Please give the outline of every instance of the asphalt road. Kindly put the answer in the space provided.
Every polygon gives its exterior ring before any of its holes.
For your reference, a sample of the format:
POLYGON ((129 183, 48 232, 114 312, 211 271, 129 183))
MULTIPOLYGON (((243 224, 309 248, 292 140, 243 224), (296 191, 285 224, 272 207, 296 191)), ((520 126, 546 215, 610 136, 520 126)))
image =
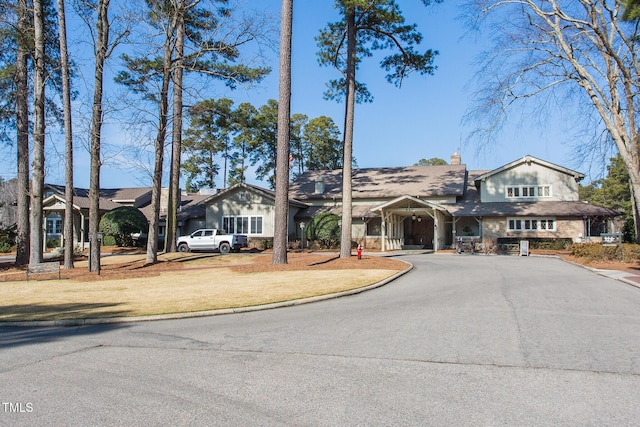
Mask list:
POLYGON ((404 257, 415 265, 414 271, 381 288, 353 296, 294 307, 216 317, 75 328, 0 328, 0 425, 172 425, 310 425, 542 426, 640 425, 640 289, 553 258, 485 256, 413 255, 404 257))

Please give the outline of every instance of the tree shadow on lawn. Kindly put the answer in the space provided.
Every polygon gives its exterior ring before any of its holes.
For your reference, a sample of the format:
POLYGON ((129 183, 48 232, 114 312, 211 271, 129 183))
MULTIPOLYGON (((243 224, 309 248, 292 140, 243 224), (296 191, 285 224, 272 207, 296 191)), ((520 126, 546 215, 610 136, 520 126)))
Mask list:
POLYGON ((41 304, 20 304, 4 306, 0 306, 0 327, 2 327, 4 322, 17 322, 44 321, 55 320, 59 321, 98 318, 126 317, 131 315, 130 311, 116 309, 121 303, 79 303, 49 304, 43 303, 41 304))

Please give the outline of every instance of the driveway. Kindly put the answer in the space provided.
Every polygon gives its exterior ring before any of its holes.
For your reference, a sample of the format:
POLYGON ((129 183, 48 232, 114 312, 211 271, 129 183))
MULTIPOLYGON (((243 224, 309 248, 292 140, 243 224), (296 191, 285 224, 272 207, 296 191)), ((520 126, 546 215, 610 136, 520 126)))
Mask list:
POLYGON ((485 256, 413 255, 402 258, 415 264, 414 271, 383 287, 358 295, 294 307, 216 317, 105 326, 35 329, 0 328, 0 425, 434 425, 438 426, 531 425, 637 425, 640 413, 640 289, 553 258, 485 256))

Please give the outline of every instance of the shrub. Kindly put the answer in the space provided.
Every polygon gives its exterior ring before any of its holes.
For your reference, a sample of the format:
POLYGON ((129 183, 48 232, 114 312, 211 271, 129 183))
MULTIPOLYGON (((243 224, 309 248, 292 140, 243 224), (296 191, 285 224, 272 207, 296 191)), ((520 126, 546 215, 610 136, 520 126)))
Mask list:
POLYGON ((265 240, 261 240, 261 249, 264 250, 272 249, 273 247, 273 239, 263 239, 265 240))
POLYGON ((640 260, 640 245, 623 243, 620 248, 613 246, 604 246, 600 243, 589 243, 585 244, 573 244, 570 249, 572 255, 584 259, 589 262, 600 261, 613 261, 634 262, 640 260))
POLYGON ((135 246, 132 234, 137 233, 141 233, 148 228, 148 223, 146 218, 138 208, 126 206, 114 209, 104 214, 99 225, 100 230, 107 236, 113 236, 115 243, 118 247, 129 246, 135 246))
POLYGON ((10 230, 6 229, 0 229, 0 253, 6 253, 11 252, 15 243, 16 236, 14 232, 10 230))
POLYGON ((510 237, 508 238, 498 238, 497 241, 498 244, 519 244, 520 241, 524 240, 529 241, 529 245, 530 249, 559 250, 565 250, 572 245, 572 239, 568 238, 537 238, 533 237, 527 238, 516 238, 510 237))
POLYGON ((114 236, 110 235, 105 235, 101 243, 105 246, 114 246, 116 245, 116 241, 114 236))
POLYGON ((46 245, 47 248, 56 248, 60 246, 60 240, 58 239, 49 239, 51 240, 47 240, 46 245))
POLYGON ((314 217, 305 228, 305 238, 309 241, 315 241, 324 249, 335 248, 340 244, 340 227, 339 225, 340 217, 327 211, 326 213, 322 213, 314 217))

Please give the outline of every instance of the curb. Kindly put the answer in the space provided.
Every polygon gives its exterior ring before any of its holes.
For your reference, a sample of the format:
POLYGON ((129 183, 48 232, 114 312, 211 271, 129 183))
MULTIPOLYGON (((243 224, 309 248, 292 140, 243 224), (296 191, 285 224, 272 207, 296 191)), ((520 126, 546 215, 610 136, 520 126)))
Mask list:
POLYGON ((304 298, 260 305, 243 307, 222 309, 194 312, 168 314, 133 317, 98 318, 38 321, 0 322, 0 328, 7 327, 73 327, 91 325, 103 325, 125 323, 133 323, 153 321, 193 318, 243 313, 295 306, 353 295, 365 292, 385 285, 402 276, 412 270, 414 266, 406 261, 402 261, 409 265, 407 268, 379 282, 355 289, 328 294, 304 298))
POLYGON ((632 276, 637 276, 630 273, 618 270, 606 270, 594 268, 567 260, 561 257, 555 256, 550 257, 555 257, 560 259, 564 262, 583 268, 591 272, 626 284, 640 289, 640 283, 627 279, 627 277, 632 276))

